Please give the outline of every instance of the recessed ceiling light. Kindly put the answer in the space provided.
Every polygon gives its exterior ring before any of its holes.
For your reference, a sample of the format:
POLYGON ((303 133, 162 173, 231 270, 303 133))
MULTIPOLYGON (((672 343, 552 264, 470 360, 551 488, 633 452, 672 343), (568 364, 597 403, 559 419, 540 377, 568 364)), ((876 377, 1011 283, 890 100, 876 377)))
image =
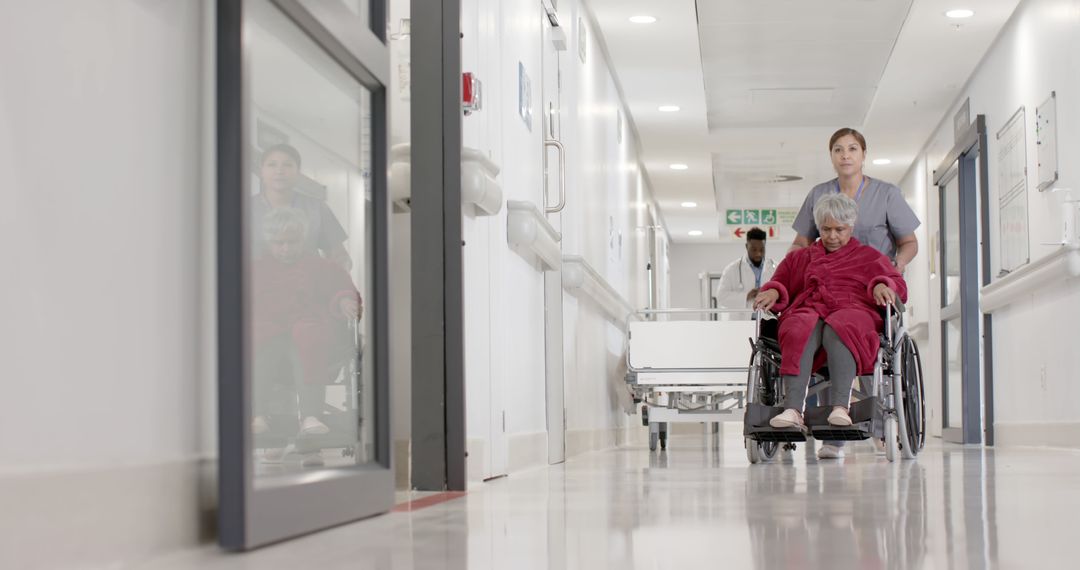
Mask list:
POLYGON ((975 12, 969 9, 955 9, 945 12, 946 17, 954 19, 965 19, 974 16, 975 12))
POLYGON ((639 15, 628 18, 632 23, 641 24, 649 24, 654 23, 658 20, 655 17, 646 15, 639 15))
POLYGON ((887 165, 891 164, 891 160, 886 158, 883 158, 879 159, 875 159, 872 161, 874 165, 878 165, 880 166, 887 165))
POLYGON ((663 105, 658 108, 659 111, 668 113, 673 112, 678 112, 680 109, 680 107, 675 105, 663 105))
POLYGON ((683 202, 682 201, 681 206, 685 208, 695 208, 699 205, 695 202, 683 202))
POLYGON ((681 171, 684 170, 688 170, 689 166, 685 164, 675 163, 676 164, 671 164, 670 167, 673 170, 677 170, 681 171))
POLYGON ((694 237, 702 236, 703 235, 703 231, 699 230, 693 230, 688 232, 688 235, 694 237))

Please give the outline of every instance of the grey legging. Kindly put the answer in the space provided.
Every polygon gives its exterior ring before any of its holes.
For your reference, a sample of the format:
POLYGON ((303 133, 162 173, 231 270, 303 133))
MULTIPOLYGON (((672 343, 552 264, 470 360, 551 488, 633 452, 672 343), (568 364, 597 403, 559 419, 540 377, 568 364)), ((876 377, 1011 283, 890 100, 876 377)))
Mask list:
POLYGON ((833 328, 819 319, 810 335, 799 363, 799 376, 783 376, 787 390, 784 404, 784 408, 804 409, 815 354, 821 346, 826 350, 831 384, 827 401, 837 405, 846 406, 849 401, 856 372, 856 363, 850 351, 843 343, 833 328))

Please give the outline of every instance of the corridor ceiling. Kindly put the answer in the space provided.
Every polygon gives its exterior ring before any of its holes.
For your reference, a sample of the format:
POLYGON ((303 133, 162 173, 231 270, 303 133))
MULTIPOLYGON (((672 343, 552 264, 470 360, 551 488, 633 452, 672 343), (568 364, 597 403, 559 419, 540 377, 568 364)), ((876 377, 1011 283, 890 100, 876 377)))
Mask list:
POLYGON ((675 243, 725 242, 734 238, 720 216, 729 208, 797 208, 813 184, 833 178, 827 150, 828 136, 840 126, 859 128, 868 138, 867 175, 898 183, 953 103, 1020 0, 664 0, 586 0, 600 32, 641 142, 641 155, 669 232, 675 243), (963 6, 977 11, 974 17, 962 21, 945 18, 945 11, 963 6), (653 15, 655 24, 634 24, 630 16, 653 15), (673 114, 659 111, 660 105, 677 105, 681 109, 673 114), (873 158, 890 158, 887 167, 869 164, 873 158), (671 170, 673 162, 689 165, 688 170, 671 170), (781 176, 802 177, 798 181, 778 182, 781 176), (697 202, 697 209, 682 208, 682 202, 697 202), (688 236, 690 230, 704 231, 701 237, 688 236))

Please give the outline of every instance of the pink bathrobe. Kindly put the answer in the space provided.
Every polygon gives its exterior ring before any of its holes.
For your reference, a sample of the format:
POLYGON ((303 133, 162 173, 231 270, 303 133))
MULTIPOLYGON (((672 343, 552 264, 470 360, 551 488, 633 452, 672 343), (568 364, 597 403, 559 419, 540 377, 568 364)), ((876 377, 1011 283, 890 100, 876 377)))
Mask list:
MULTIPOLYGON (((772 280, 762 286, 762 291, 774 289, 781 295, 772 310, 780 312, 779 340, 782 354, 781 374, 794 376, 799 374, 799 362, 812 331, 820 318, 833 328, 854 357, 860 375, 872 373, 880 342, 879 333, 883 328, 881 309, 875 302, 872 293, 875 286, 882 282, 896 292, 900 300, 907 302, 907 285, 887 257, 875 249, 852 238, 848 244, 833 253, 827 253, 820 240, 810 246, 788 254, 776 270, 772 280)), ((814 360, 814 370, 819 368, 825 363, 825 353, 820 349, 814 360)))
POLYGON ((335 368, 354 351, 347 320, 340 310, 340 300, 351 297, 360 302, 360 297, 349 275, 338 265, 315 254, 310 253, 292 263, 282 263, 270 255, 254 261, 252 285, 254 294, 252 328, 255 351, 266 350, 267 342, 279 335, 287 335, 295 347, 306 384, 323 384, 332 381, 336 373, 335 368))

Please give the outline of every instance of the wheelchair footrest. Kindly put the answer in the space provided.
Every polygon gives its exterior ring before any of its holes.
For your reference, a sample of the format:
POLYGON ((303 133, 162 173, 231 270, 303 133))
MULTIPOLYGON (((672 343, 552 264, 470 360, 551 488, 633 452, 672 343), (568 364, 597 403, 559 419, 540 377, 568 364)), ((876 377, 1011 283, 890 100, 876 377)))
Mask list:
POLYGON ((852 404, 849 410, 849 414, 853 422, 852 426, 835 426, 828 423, 827 419, 832 410, 833 406, 820 406, 807 409, 804 418, 808 428, 815 439, 826 441, 855 441, 869 439, 875 437, 883 437, 884 429, 884 418, 879 398, 868 398, 852 404))
POLYGON ((775 407, 752 403, 747 406, 744 415, 744 436, 756 441, 767 442, 806 442, 807 431, 795 427, 785 428, 775 428, 769 425, 769 420, 783 412, 783 407, 775 407))
POLYGON ((870 439, 872 436, 872 428, 870 422, 860 422, 847 427, 831 426, 811 426, 811 432, 814 438, 823 441, 856 441, 870 439))

